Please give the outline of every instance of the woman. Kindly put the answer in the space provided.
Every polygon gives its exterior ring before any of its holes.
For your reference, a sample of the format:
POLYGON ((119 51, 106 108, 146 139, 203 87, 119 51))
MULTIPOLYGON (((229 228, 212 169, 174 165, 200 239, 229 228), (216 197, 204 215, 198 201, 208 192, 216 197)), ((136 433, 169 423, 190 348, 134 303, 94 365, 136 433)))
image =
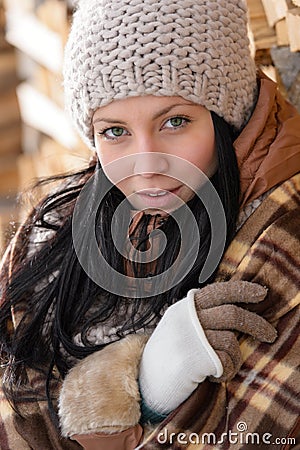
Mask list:
POLYGON ((80 2, 66 49, 64 76, 67 105, 80 134, 95 154, 88 169, 65 178, 63 186, 43 201, 29 217, 6 252, 2 266, 1 339, 5 361, 3 387, 1 443, 8 449, 47 448, 126 449, 141 448, 248 448, 273 444, 274 448, 295 447, 299 413, 297 368, 297 333, 299 273, 299 151, 299 117, 294 108, 282 99, 274 82, 257 73, 249 52, 245 3, 241 1, 125 1, 111 2, 91 0, 80 2))

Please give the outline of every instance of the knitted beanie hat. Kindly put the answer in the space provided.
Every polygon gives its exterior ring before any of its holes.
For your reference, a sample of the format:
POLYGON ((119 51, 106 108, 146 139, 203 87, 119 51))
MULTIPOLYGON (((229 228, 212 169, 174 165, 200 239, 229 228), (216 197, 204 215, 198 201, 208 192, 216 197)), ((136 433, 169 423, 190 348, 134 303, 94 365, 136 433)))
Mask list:
POLYGON ((250 53, 247 29, 247 12, 245 0, 80 0, 74 16, 71 30, 65 50, 64 71, 64 82, 66 105, 84 141, 94 150, 92 115, 98 107, 103 106, 115 99, 123 99, 130 96, 152 95, 161 96, 178 96, 201 105, 216 113, 239 130, 248 120, 256 98, 256 72, 255 65, 250 53))

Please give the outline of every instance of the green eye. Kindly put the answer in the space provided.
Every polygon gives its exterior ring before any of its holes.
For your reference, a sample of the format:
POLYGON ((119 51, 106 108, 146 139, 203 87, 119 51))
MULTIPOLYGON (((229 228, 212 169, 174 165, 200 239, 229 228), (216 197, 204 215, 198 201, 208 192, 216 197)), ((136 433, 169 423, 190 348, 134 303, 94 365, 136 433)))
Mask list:
POLYGON ((124 131, 124 129, 120 127, 112 127, 111 130, 111 132, 114 137, 118 137, 122 136, 122 135, 124 131))
POLYGON ((185 120, 181 117, 173 117, 175 118, 171 118, 170 121, 171 126, 175 127, 179 127, 183 124, 183 120, 185 120))
POLYGON ((176 117, 172 117, 165 122, 162 128, 164 129, 175 130, 183 128, 191 122, 191 119, 188 118, 184 116, 174 116, 176 117))
POLYGON ((118 139, 122 137, 122 138, 129 135, 128 131, 124 128, 119 126, 115 126, 108 128, 104 129, 101 131, 97 132, 97 134, 107 141, 118 141, 118 139))

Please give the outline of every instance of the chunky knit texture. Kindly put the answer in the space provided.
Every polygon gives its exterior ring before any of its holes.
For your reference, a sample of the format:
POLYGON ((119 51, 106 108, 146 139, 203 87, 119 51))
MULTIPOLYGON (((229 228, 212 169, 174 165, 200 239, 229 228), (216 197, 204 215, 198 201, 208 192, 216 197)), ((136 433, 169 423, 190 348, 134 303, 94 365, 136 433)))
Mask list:
POLYGON ((179 96, 202 105, 221 116, 229 123, 239 129, 247 122, 255 101, 256 91, 256 72, 255 65, 250 53, 247 31, 247 12, 244 0, 113 0, 81 0, 75 14, 69 38, 65 49, 64 78, 66 105, 84 141, 94 150, 93 131, 91 121, 94 111, 116 99, 142 95, 179 96))

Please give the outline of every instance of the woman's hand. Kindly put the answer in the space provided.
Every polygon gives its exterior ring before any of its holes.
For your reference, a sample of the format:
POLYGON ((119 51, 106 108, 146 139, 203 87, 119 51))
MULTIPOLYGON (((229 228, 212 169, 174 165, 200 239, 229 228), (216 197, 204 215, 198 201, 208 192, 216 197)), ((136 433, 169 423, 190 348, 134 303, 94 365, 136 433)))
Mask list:
POLYGON ((273 342, 276 337, 276 331, 266 320, 236 304, 261 302, 265 298, 267 290, 257 284, 243 281, 214 283, 203 288, 190 290, 187 297, 168 308, 146 345, 142 356, 139 380, 141 393, 144 401, 149 409, 161 414, 168 413, 184 401, 206 377, 218 382, 232 379, 240 368, 242 360, 237 336, 240 332, 245 333, 263 342, 273 342))
POLYGON ((272 325, 259 315, 235 304, 258 303, 263 301, 268 291, 263 287, 257 284, 245 281, 230 281, 211 284, 202 289, 195 292, 194 301, 197 315, 207 338, 210 344, 213 348, 221 361, 223 369, 223 374, 219 377, 210 376, 210 379, 218 382, 227 381, 233 378, 238 371, 242 363, 239 345, 237 337, 239 332, 244 333, 262 342, 273 343, 277 336, 276 331, 272 325))

